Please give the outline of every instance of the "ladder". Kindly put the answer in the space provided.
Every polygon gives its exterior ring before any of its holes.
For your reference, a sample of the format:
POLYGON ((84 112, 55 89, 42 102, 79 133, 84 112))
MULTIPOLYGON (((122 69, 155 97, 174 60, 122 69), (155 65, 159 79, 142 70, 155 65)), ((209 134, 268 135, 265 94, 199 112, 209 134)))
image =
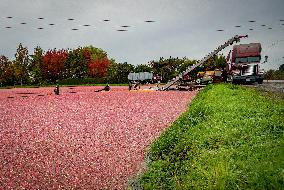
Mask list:
POLYGON ((230 45, 231 45, 235 42, 239 42, 241 38, 245 38, 249 36, 248 35, 242 36, 236 35, 230 39, 222 45, 221 45, 212 52, 210 53, 197 63, 196 65, 190 66, 183 72, 181 73, 172 80, 170 81, 161 88, 158 90, 167 90, 174 84, 181 79, 182 79, 183 75, 185 75, 187 74, 196 68, 200 66, 206 62, 209 59, 215 55, 222 50, 230 45))

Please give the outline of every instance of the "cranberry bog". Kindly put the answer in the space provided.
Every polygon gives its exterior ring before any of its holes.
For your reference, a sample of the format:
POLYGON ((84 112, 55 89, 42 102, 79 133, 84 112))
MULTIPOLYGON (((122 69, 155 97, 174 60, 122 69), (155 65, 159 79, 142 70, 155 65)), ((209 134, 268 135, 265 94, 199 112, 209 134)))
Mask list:
POLYGON ((0 189, 125 189, 128 180, 140 170, 148 147, 153 140, 159 136, 182 112, 186 111, 187 106, 197 92, 190 92, 170 91, 166 92, 156 91, 128 91, 128 87, 111 87, 111 92, 93 92, 103 87, 62 87, 58 96, 54 95, 53 88, 0 89, 0 189))

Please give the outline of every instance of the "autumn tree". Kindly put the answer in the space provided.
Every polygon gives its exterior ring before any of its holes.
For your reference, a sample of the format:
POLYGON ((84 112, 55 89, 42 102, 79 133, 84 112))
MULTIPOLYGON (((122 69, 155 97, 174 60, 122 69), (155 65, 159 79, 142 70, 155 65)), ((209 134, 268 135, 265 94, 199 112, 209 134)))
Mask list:
POLYGON ((97 78, 97 79, 106 77, 107 75, 108 68, 110 64, 110 62, 107 56, 107 53, 101 49, 91 46, 89 46, 84 48, 84 54, 87 61, 88 67, 88 72, 90 77, 97 78))
POLYGON ((95 78, 101 78, 106 76, 107 74, 107 70, 109 66, 109 60, 106 58, 102 58, 100 59, 96 59, 94 62, 93 60, 89 62, 88 66, 89 70, 89 75, 95 78))
POLYGON ((2 55, 1 57, 0 55, 0 82, 3 82, 4 79, 3 76, 5 72, 6 67, 7 69, 8 63, 8 58, 2 55))
POLYGON ((14 79, 15 81, 14 74, 14 69, 12 63, 8 58, 4 56, 0 56, 0 85, 3 86, 10 85, 14 85, 14 79))
POLYGON ((64 67, 65 69, 64 64, 67 58, 68 54, 69 53, 65 50, 58 50, 54 49, 52 50, 48 50, 44 56, 43 59, 43 75, 46 80, 53 82, 57 81, 55 80, 63 79, 64 67))

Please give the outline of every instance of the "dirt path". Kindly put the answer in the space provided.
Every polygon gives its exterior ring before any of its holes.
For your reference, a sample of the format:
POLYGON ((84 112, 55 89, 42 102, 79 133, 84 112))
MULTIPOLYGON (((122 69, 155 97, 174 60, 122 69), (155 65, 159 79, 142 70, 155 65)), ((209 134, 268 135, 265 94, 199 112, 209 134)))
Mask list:
POLYGON ((283 93, 284 95, 284 80, 280 81, 274 81, 266 82, 265 80, 263 84, 261 84, 257 85, 257 87, 263 90, 272 92, 283 93))

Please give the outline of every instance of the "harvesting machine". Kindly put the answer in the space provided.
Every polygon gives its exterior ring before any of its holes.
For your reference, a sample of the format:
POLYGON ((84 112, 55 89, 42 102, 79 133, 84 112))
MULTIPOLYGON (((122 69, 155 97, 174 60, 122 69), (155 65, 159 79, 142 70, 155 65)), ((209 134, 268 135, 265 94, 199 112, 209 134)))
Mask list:
POLYGON ((200 86, 200 84, 196 84, 196 81, 193 81, 186 83, 183 83, 183 80, 184 76, 188 75, 189 73, 198 67, 202 66, 205 62, 215 55, 217 54, 224 49, 229 46, 236 42, 236 43, 241 41, 239 39, 248 37, 248 35, 242 36, 236 35, 227 41, 223 44, 218 47, 212 52, 207 55, 195 65, 191 66, 188 67, 185 71, 181 73, 172 80, 167 83, 162 87, 157 89, 158 90, 167 90, 172 86, 177 83, 182 84, 184 84, 182 85, 178 85, 178 88, 182 88, 187 87, 191 88, 200 86))
MULTIPOLYGON (((212 52, 207 55, 195 65, 189 67, 184 71, 168 82, 164 86, 153 88, 156 90, 162 90, 160 91, 169 90, 174 84, 180 90, 190 90, 198 88, 203 87, 207 84, 213 81, 226 81, 234 83, 239 83, 241 84, 258 82, 259 83, 263 83, 263 73, 259 67, 261 58, 261 44, 259 43, 242 44, 233 46, 233 51, 230 52, 226 60, 227 62, 226 69, 222 70, 207 71, 203 72, 198 72, 197 77, 191 77, 190 72, 201 66, 208 60, 221 51, 227 47, 236 43, 240 42, 240 39, 248 37, 248 35, 236 35, 218 47, 212 52)), ((153 80, 153 74, 143 73, 130 73, 128 77, 130 81, 142 81, 153 80)), ((265 63, 268 57, 265 55, 265 63)))

